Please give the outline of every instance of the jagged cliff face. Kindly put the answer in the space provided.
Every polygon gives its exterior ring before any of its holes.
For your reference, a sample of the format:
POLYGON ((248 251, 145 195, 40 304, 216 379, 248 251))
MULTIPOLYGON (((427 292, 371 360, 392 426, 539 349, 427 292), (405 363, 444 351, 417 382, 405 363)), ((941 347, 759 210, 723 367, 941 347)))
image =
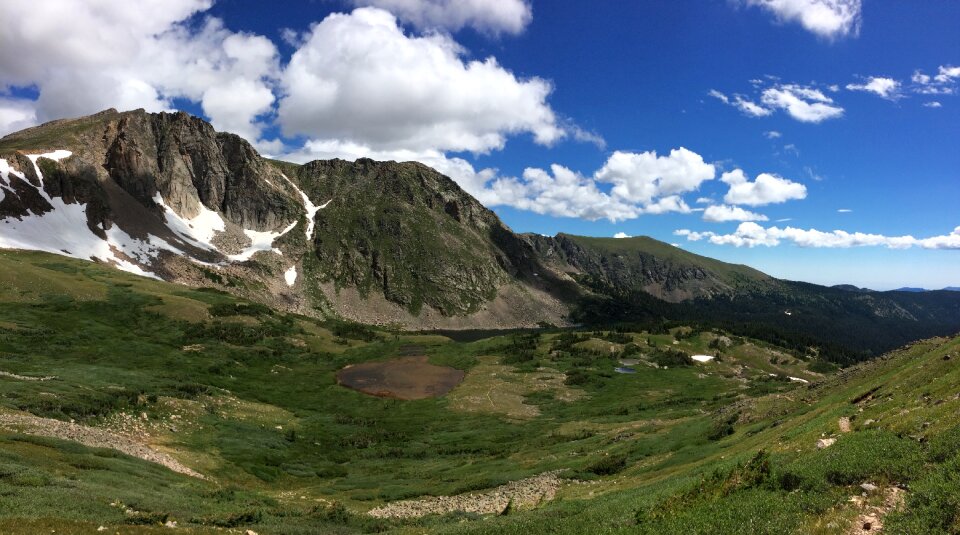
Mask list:
POLYGON ((264 160, 240 137, 215 131, 208 123, 185 114, 108 111, 89 117, 46 124, 0 139, 0 192, 0 246, 37 249, 108 263, 132 272, 188 284, 212 286, 308 314, 338 313, 357 320, 421 327, 514 327, 545 321, 562 324, 567 302, 577 289, 541 266, 532 248, 447 177, 417 163, 320 161, 301 166, 264 160))
POLYGON ((148 114, 142 111, 120 113, 112 110, 89 117, 47 124, 0 139, 0 155, 6 168, 0 177, 5 193, 0 205, 3 228, 0 245, 39 249, 109 263, 130 271, 171 280, 197 272, 184 266, 225 265, 248 258, 261 249, 270 249, 265 236, 284 234, 300 223, 306 210, 294 184, 259 157, 248 143, 233 135, 216 133, 210 125, 186 114, 148 114))

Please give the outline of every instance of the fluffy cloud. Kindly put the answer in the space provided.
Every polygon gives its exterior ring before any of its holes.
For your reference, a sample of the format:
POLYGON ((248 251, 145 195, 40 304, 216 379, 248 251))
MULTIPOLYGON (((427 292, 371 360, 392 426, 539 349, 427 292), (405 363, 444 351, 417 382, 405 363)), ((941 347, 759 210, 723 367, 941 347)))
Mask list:
POLYGON ((172 109, 172 99, 181 98, 199 103, 215 125, 255 140, 260 129, 255 125, 257 116, 269 110, 273 102, 272 79, 279 71, 276 47, 264 37, 227 31, 218 19, 210 18, 198 26, 189 23, 192 17, 210 8, 213 0, 151 0, 134 3, 118 0, 78 3, 59 0, 38 0, 31 2, 0 2, 0 19, 11 21, 31 21, 24 24, 12 24, 0 34, 0 88, 37 86, 39 99, 31 105, 37 121, 95 112, 108 107, 127 109, 142 107, 150 111, 172 109))
MULTIPOLYGON (((843 108, 837 105, 821 91, 813 87, 790 84, 775 84, 762 90, 759 96, 760 102, 758 103, 742 95, 736 94, 730 97, 716 90, 711 90, 708 94, 724 103, 736 108, 746 115, 752 117, 766 117, 778 110, 784 111, 798 121, 819 123, 825 120, 840 117, 844 112, 843 108)), ((752 81, 755 88, 759 88, 763 82, 759 80, 752 81)), ((775 136, 767 134, 769 138, 778 137, 779 133, 775 136)))
POLYGON ((759 6, 771 12, 781 21, 799 23, 807 30, 826 39, 858 34, 861 21, 861 0, 746 0, 749 5, 759 6))
POLYGON ((763 107, 756 103, 739 96, 736 96, 732 104, 745 114, 752 117, 763 117, 771 115, 773 113, 773 109, 763 107))
POLYGON ((655 198, 693 191, 699 188, 700 184, 715 177, 715 167, 711 164, 707 164, 700 155, 682 147, 672 150, 668 156, 658 156, 655 151, 636 153, 617 151, 612 154, 602 168, 595 174, 595 178, 601 182, 613 184, 612 194, 629 201, 645 204, 651 204, 655 198))
POLYGON ((493 181, 480 199, 492 205, 507 205, 541 214, 563 217, 576 217, 590 220, 607 219, 613 222, 637 217, 644 211, 634 204, 600 190, 595 181, 560 165, 554 164, 549 172, 542 169, 529 168, 524 171, 522 181, 515 178, 500 178, 493 181))
POLYGON ((775 226, 766 228, 751 222, 740 223, 735 233, 723 235, 710 232, 696 232, 684 229, 675 231, 675 235, 686 237, 690 241, 707 240, 711 243, 719 245, 732 245, 737 247, 776 246, 785 241, 802 247, 823 248, 843 248, 873 246, 880 246, 892 249, 904 249, 915 247, 930 249, 960 249, 960 227, 955 228, 951 234, 919 239, 909 235, 892 237, 882 235, 857 232, 851 233, 841 230, 825 232, 814 229, 800 229, 791 227, 781 228, 775 226))
POLYGON ((844 112, 843 108, 835 105, 831 99, 815 88, 790 84, 772 87, 764 90, 761 100, 769 109, 780 109, 786 111, 791 117, 802 122, 809 122, 818 123, 828 119, 840 117, 844 112))
POLYGON ((948 66, 941 65, 938 69, 938 73, 933 76, 927 75, 920 70, 916 70, 910 79, 914 84, 911 89, 916 93, 928 95, 951 95, 957 93, 957 80, 960 79, 960 67, 948 66))
POLYGON ((940 66, 938 70, 938 75, 934 76, 935 81, 942 83, 946 83, 960 78, 960 67, 950 66, 940 66))
POLYGON ((550 144, 567 135, 546 100, 552 89, 550 83, 537 78, 522 80, 500 66, 494 58, 466 62, 462 58, 464 50, 447 35, 433 34, 418 37, 406 35, 393 15, 380 9, 360 8, 349 14, 332 14, 314 27, 301 49, 295 52, 283 75, 283 86, 286 94, 279 105, 279 120, 287 134, 360 143, 377 150, 428 150, 485 152, 503 147, 509 134, 531 133, 539 144, 550 144))
MULTIPOLYGON (((680 195, 697 190, 701 183, 714 177, 714 166, 704 163, 701 156, 684 148, 672 150, 668 156, 659 156, 653 151, 641 153, 615 152, 593 176, 587 176, 555 163, 549 170, 528 167, 520 178, 500 176, 492 168, 476 172, 470 163, 461 159, 445 157, 442 153, 400 154, 432 166, 451 177, 487 206, 506 206, 559 217, 573 217, 591 220, 605 219, 615 222, 635 218, 645 214, 684 213, 694 212, 680 195)), ((309 156, 325 153, 316 142, 308 145, 313 149, 309 156)), ((327 149, 342 151, 350 147, 323 145, 327 149)), ((398 156, 396 152, 381 153, 374 156, 398 156)), ((356 153, 365 153, 368 148, 356 148, 356 153)))
POLYGON ((781 133, 777 131, 768 131, 764 133, 764 135, 767 139, 777 139, 783 136, 781 133))
POLYGON ((721 92, 716 90, 710 90, 708 94, 724 103, 737 108, 746 115, 754 117, 763 117, 772 114, 774 110, 765 108, 752 101, 748 100, 744 96, 735 94, 732 98, 721 92))
POLYGON ((930 101, 932 102, 927 102, 922 105, 925 107, 934 108, 938 108, 942 107, 942 104, 938 101, 930 101))
POLYGON ((703 215, 703 220, 711 222, 748 221, 768 221, 767 217, 763 215, 748 211, 740 207, 723 205, 713 205, 706 208, 703 215))
POLYGON ((612 237, 619 239, 629 238, 633 237, 629 235, 624 232, 620 231, 622 232, 618 232, 612 237))
POLYGON ((729 185, 728 193, 724 196, 724 201, 729 204, 736 204, 754 206, 781 203, 791 200, 805 199, 807 193, 806 186, 772 174, 761 173, 753 183, 749 181, 742 170, 736 169, 721 175, 721 181, 729 185))
POLYGON ((532 11, 528 1, 524 0, 352 0, 353 4, 358 7, 369 6, 378 7, 396 14, 400 19, 410 23, 422 30, 441 29, 456 31, 466 27, 472 27, 482 32, 518 34, 522 32, 532 19, 532 11))
POLYGON ((861 84, 847 84, 846 89, 853 91, 864 91, 873 93, 883 98, 887 99, 894 100, 900 97, 900 92, 901 86, 900 82, 891 78, 881 77, 871 77, 861 84))

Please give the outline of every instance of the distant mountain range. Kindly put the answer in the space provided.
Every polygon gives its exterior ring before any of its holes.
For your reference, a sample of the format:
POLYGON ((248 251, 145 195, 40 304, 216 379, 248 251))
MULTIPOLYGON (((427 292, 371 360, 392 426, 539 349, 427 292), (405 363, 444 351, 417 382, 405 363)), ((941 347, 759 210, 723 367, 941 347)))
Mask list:
POLYGON ((797 333, 796 343, 832 342, 859 352, 875 353, 910 340, 960 330, 960 297, 936 292, 876 292, 847 285, 832 288, 777 279, 749 267, 719 262, 646 237, 620 239, 517 234, 449 178, 419 163, 328 160, 301 165, 265 159, 239 136, 216 132, 210 124, 187 114, 106 111, 91 116, 52 122, 0 138, 0 247, 40 250, 105 263, 131 272, 192 286, 209 286, 305 315, 334 315, 358 321, 416 329, 508 328, 627 321, 660 321, 679 318, 709 323, 769 328, 771 337, 797 333))
MULTIPOLYGON (((904 288, 899 288, 893 291, 906 292, 910 292, 917 293, 933 291, 937 291, 939 290, 929 290, 922 288, 906 287, 902 287, 904 288)), ((946 287, 938 291, 959 291, 960 291, 960 287, 946 287)))

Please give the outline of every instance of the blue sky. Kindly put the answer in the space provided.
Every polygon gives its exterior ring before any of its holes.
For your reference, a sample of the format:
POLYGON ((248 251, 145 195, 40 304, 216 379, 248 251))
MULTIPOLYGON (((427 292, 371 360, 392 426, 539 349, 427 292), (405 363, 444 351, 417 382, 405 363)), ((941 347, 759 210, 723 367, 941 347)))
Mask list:
MULTIPOLYGON (((147 13, 49 12, 51 31, 79 32, 72 41, 105 53, 95 58, 69 46, 34 42, 29 34, 0 35, 0 130, 6 131, 63 115, 88 113, 104 107, 188 110, 211 119, 218 128, 240 132, 265 153, 301 161, 321 157, 417 159, 448 173, 519 232, 648 235, 712 257, 748 264, 780 277, 826 284, 848 283, 875 288, 960 286, 960 149, 960 68, 960 2, 900 2, 837 0, 594 1, 554 0, 340 0, 270 3, 248 0, 171 0, 147 13), (83 33, 82 26, 107 29, 107 36, 83 33)), ((35 14, 50 1, 30 2, 35 14)))

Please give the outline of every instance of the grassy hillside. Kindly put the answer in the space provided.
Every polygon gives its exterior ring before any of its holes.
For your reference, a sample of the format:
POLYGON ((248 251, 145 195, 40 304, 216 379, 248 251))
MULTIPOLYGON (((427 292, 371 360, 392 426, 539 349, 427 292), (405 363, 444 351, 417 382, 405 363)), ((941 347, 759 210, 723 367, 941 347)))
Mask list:
POLYGON ((731 286, 752 282, 771 282, 771 277, 757 270, 744 265, 732 264, 695 254, 678 247, 644 236, 624 238, 606 238, 579 236, 562 234, 562 236, 588 249, 598 251, 608 256, 635 257, 639 254, 647 255, 682 267, 697 268, 710 272, 731 286))
POLYGON ((124 533, 152 532, 165 522, 176 522, 180 533, 211 533, 223 528, 270 533, 448 532, 453 533, 738 533, 749 523, 757 533, 843 533, 862 511, 848 500, 866 480, 880 487, 862 507, 869 507, 897 483, 909 487, 905 512, 885 518, 909 533, 956 533, 957 459, 949 445, 957 439, 960 340, 937 339, 917 344, 879 361, 833 374, 809 355, 722 332, 679 327, 641 331, 558 331, 508 335, 463 344, 438 336, 399 334, 280 313, 218 292, 188 289, 46 254, 0 251, 0 495, 0 533, 89 533, 101 526, 124 533), (336 385, 334 374, 346 365, 416 354, 428 355, 431 363, 466 370, 465 381, 445 397, 407 401, 370 396, 336 385), (499 517, 454 513, 406 519, 375 518, 366 512, 398 500, 476 492, 554 471, 560 477, 555 499, 532 509, 518 502, 499 517), (204 478, 190 477, 118 451, 115 446, 90 448, 70 436, 43 436, 53 422, 70 422, 166 453, 204 478), (700 364, 687 357, 696 354, 715 355, 715 361, 700 364), (836 437, 829 449, 817 450, 818 438, 836 437), (849 418, 850 432, 840 432, 840 418, 849 418))

